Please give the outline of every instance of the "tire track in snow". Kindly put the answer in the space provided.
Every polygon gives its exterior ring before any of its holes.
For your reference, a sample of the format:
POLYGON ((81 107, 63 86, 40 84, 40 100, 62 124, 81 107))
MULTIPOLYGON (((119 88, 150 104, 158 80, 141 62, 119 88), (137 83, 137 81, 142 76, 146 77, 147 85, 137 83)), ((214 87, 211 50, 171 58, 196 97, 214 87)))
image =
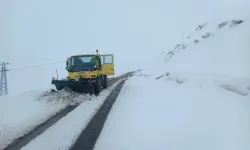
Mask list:
POLYGON ((54 124, 63 117, 65 116, 79 105, 71 105, 73 106, 69 106, 62 110, 52 117, 45 122, 38 126, 32 131, 24 136, 19 138, 13 142, 13 143, 3 150, 18 150, 25 146, 32 140, 41 134, 47 129, 54 124))
MULTIPOLYGON (((120 83, 117 86, 106 99, 105 101, 98 111, 93 117, 88 124, 83 130, 73 146, 69 149, 72 150, 92 150, 101 132, 108 115, 118 95, 126 80, 125 80, 120 83)), ((130 75, 129 73, 128 77, 130 75)))
MULTIPOLYGON (((65 116, 70 112, 75 109, 78 105, 72 105, 68 106, 64 109, 63 109, 52 117, 48 119, 48 120, 43 123, 39 125, 33 130, 27 134, 17 139, 13 142, 10 144, 5 148, 2 150, 18 150, 27 145, 30 141, 34 139, 41 134, 47 129, 53 125, 58 121, 65 116)), ((118 77, 112 78, 109 79, 108 87, 115 83, 117 81, 122 78, 125 78, 129 76, 132 72, 129 72, 125 74, 118 77)), ((112 93, 111 91, 111 93, 110 96, 112 93)))

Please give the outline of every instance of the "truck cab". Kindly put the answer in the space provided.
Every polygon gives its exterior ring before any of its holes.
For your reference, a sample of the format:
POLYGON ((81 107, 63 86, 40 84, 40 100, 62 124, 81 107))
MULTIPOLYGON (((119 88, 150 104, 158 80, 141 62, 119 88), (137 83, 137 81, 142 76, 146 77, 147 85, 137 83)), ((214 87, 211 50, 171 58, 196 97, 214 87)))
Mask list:
POLYGON ((99 93, 102 89, 103 88, 107 88, 107 76, 115 75, 114 64, 114 58, 113 54, 106 54, 100 55, 97 50, 97 54, 75 55, 68 58, 66 62, 66 69, 68 72, 67 81, 52 81, 52 84, 55 84, 58 90, 62 89, 63 87, 67 86, 76 91, 80 91, 85 88, 95 88, 91 90, 93 91, 94 89, 95 93, 99 93))

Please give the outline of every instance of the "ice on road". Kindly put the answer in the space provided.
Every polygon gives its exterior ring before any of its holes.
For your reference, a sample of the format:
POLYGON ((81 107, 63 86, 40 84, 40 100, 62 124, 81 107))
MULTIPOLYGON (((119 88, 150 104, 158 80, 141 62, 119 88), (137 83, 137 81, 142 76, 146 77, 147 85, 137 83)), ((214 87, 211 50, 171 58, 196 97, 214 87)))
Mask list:
POLYGON ((250 121, 249 117, 250 111, 250 100, 249 96, 243 96, 234 92, 230 92, 214 84, 203 84, 192 82, 187 82, 180 84, 171 81, 161 80, 156 80, 145 77, 134 77, 126 82, 117 99, 108 117, 104 127, 95 146, 95 150, 119 150, 123 149, 136 150, 166 149, 171 150, 250 150, 250 145, 249 141, 250 137, 250 121))

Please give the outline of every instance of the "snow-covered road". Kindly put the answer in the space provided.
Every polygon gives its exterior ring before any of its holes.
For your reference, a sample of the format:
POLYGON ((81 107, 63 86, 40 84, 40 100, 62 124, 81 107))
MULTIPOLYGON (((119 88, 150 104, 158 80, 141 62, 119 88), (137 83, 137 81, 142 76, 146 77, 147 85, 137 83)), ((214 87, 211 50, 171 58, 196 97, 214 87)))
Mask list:
POLYGON ((23 136, 31 131, 38 125, 44 122, 51 117, 61 110, 67 107, 70 104, 67 102, 55 101, 39 100, 39 95, 41 95, 43 91, 35 90, 31 90, 33 91, 28 91, 20 95, 14 96, 7 96, 0 100, 0 149, 4 148, 11 143, 16 139, 23 136))
POLYGON ((39 142, 46 140, 50 141, 54 140, 53 145, 47 145, 45 149, 61 148, 70 147, 73 142, 81 132, 81 131, 104 101, 111 92, 118 84, 129 76, 132 72, 127 73, 117 77, 109 79, 108 88, 104 89, 98 97, 87 94, 83 94, 70 91, 61 90, 61 91, 52 93, 48 91, 36 90, 27 91, 19 95, 13 96, 5 96, 1 97, 0 106, 0 149, 3 149, 7 147, 11 149, 19 149, 29 143, 24 149, 34 147, 35 142, 39 148, 44 149, 44 144, 39 142), (80 104, 80 107, 68 115, 66 114, 80 104), (63 117, 56 125, 52 125, 61 118, 63 117), (66 141, 68 141, 61 144, 61 141, 66 141), (81 118, 83 119, 79 119, 79 113, 81 118), (65 129, 63 133, 61 129, 65 129), (43 124, 41 128, 39 126, 43 124), (50 138, 56 136, 56 138, 50 138))
POLYGON ((99 109, 105 100, 109 95, 117 86, 120 83, 125 79, 121 79, 116 82, 106 89, 102 91, 98 97, 94 96, 92 96, 90 100, 84 101, 83 103, 79 104, 79 106, 73 110, 67 115, 61 119, 56 123, 49 128, 42 134, 33 140, 28 144, 26 146, 22 147, 22 150, 46 150, 65 149, 69 149, 74 143, 75 142, 82 131, 87 125, 91 119, 99 109))
POLYGON ((104 127, 95 146, 95 150, 119 150, 123 149, 136 150, 166 149, 171 150, 250 150, 250 145, 249 141, 250 137, 250 121, 249 117, 250 111, 250 97, 227 91, 220 87, 214 84, 206 84, 199 82, 186 82, 179 84, 173 81, 159 80, 155 80, 151 78, 143 77, 133 77, 126 82, 117 99, 107 119, 104 127))

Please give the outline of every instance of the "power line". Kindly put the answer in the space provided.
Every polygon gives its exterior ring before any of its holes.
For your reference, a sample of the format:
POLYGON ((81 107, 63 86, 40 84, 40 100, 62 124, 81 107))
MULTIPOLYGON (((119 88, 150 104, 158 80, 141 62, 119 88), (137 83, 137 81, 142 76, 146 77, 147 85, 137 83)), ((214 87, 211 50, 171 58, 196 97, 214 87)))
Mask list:
POLYGON ((3 62, 2 64, 2 68, 0 72, 1 72, 1 76, 0 87, 0 96, 3 95, 7 95, 8 93, 8 87, 7 84, 8 86, 7 81, 7 73, 6 72, 10 70, 6 69, 6 65, 10 64, 8 63, 3 62))
POLYGON ((55 64, 65 63, 65 61, 61 62, 56 62, 47 64, 43 64, 37 65, 28 66, 17 68, 10 69, 10 71, 13 71, 23 69, 33 68, 40 67, 47 66, 55 64))
POLYGON ((47 66, 55 64, 58 64, 65 63, 65 61, 59 61, 61 62, 56 62, 45 64, 34 65, 17 68, 11 69, 9 69, 6 68, 6 65, 9 65, 9 63, 4 62, 1 64, 0 64, 2 67, 0 71, 1 75, 0 86, 0 96, 3 95, 7 95, 8 93, 8 88, 7 77, 7 73, 5 72, 9 71, 13 71, 23 69, 33 68, 47 66))

